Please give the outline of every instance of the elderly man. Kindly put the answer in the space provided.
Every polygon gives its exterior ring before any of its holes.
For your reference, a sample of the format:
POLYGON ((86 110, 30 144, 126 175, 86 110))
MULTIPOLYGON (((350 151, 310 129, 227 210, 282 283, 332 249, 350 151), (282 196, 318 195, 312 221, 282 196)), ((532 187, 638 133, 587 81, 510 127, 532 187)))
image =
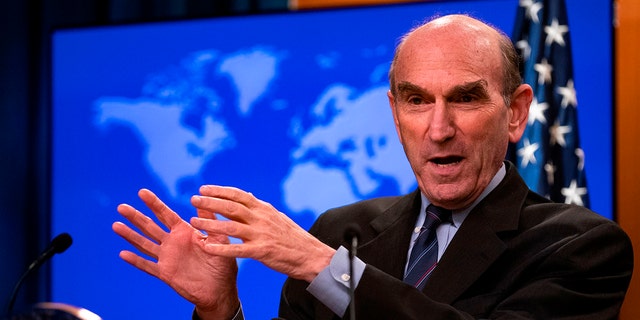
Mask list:
POLYGON ((616 319, 632 273, 632 249, 627 235, 614 223, 582 207, 555 204, 529 190, 510 163, 503 160, 509 143, 519 140, 525 128, 533 90, 518 75, 518 58, 509 38, 488 25, 467 16, 453 15, 432 20, 408 33, 397 48, 389 75, 391 88, 388 94, 397 132, 420 188, 406 196, 374 199, 331 210, 322 215, 308 233, 276 209, 243 190, 217 186, 203 186, 192 201, 200 216, 185 222, 148 190, 140 190, 140 197, 169 229, 168 233, 129 205, 120 205, 118 211, 145 234, 146 238, 118 221, 112 228, 136 247, 158 261, 154 263, 126 250, 120 257, 140 269, 164 281, 195 305, 194 319, 242 319, 236 287, 236 257, 254 258, 289 277, 283 288, 279 316, 286 319, 340 319, 348 316, 350 282, 355 283, 355 313, 362 319, 529 319, 616 319), (340 225, 355 224, 363 231, 352 275, 340 225), (242 239, 242 244, 229 244, 228 235, 242 239), (215 214, 226 216, 229 221, 216 221, 215 214))

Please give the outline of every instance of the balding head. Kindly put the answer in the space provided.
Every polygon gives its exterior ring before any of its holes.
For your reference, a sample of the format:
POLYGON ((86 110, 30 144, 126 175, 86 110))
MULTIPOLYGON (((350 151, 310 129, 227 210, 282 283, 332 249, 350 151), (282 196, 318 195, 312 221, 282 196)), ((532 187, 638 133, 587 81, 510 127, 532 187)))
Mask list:
MULTIPOLYGON (((498 29, 469 16, 456 14, 437 18, 419 26, 404 35, 396 49, 389 73, 390 89, 392 93, 396 91, 395 74, 396 69, 404 57, 415 54, 417 50, 423 50, 431 48, 435 43, 446 43, 458 48, 464 48, 469 59, 480 59, 483 53, 490 53, 489 58, 498 63, 496 76, 500 76, 502 85, 501 91, 507 106, 511 95, 522 82, 519 70, 520 58, 508 36, 498 29)), ((482 63, 489 63, 493 61, 485 61, 482 63)))
POLYGON ((470 205, 485 189, 503 163, 509 142, 515 142, 520 139, 526 127, 529 106, 532 99, 531 87, 520 83, 517 64, 504 57, 517 57, 509 39, 497 30, 475 19, 461 15, 453 15, 436 19, 413 30, 404 37, 396 52, 390 74, 391 89, 388 95, 398 135, 418 182, 419 188, 431 203, 452 210, 462 209, 470 205))

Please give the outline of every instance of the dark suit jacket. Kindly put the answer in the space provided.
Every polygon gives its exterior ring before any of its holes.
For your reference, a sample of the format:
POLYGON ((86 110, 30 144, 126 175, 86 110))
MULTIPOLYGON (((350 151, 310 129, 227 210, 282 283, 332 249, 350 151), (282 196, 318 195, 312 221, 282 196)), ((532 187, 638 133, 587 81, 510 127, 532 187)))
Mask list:
MULTIPOLYGON (((343 244, 342 226, 355 221, 362 229, 361 245, 358 249, 358 257, 367 264, 362 278, 355 292, 356 314, 359 319, 475 319, 479 318, 502 319, 616 319, 632 274, 633 256, 630 240, 616 224, 582 207, 553 203, 529 190, 512 165, 507 162, 507 174, 501 183, 472 210, 456 234, 422 292, 402 282, 403 274, 410 237, 420 206, 420 193, 416 191, 406 196, 374 199, 331 210, 322 215, 309 231, 324 242, 335 248, 343 244)), ((286 319, 340 319, 305 290, 309 283, 289 278, 283 286, 279 316, 286 319)))

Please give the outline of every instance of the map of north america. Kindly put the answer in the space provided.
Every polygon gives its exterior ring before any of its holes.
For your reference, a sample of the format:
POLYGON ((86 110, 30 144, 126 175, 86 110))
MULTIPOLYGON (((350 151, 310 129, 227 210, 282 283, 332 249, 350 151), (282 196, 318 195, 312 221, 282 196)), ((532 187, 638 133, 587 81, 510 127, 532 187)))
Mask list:
MULTIPOLYGON (((95 125, 101 130, 122 126, 134 132, 143 147, 144 165, 176 201, 187 198, 179 188, 180 181, 198 176, 200 181, 207 181, 206 177, 199 177, 211 159, 230 150, 245 147, 236 143, 236 129, 223 110, 234 110, 236 115, 256 122, 273 120, 253 115, 257 105, 270 105, 277 109, 290 104, 279 101, 259 104, 274 88, 286 85, 279 82, 279 67, 288 60, 286 52, 260 47, 224 54, 213 50, 196 52, 185 58, 178 67, 170 66, 151 76, 139 97, 102 97, 95 101, 95 125), (220 90, 206 80, 213 77, 226 78, 229 90, 220 90)), ((317 216, 328 208, 346 204, 371 197, 384 183, 399 193, 406 193, 415 188, 415 181, 397 138, 386 96, 387 84, 383 81, 364 85, 335 82, 318 89, 316 101, 309 106, 294 106, 301 109, 312 125, 304 129, 299 126, 300 119, 293 117, 282 123, 273 124, 287 129, 295 143, 285 150, 272 152, 288 152, 290 160, 288 174, 279 181, 269 181, 270 185, 281 190, 286 208, 279 209, 291 215, 301 212, 311 212, 317 216)), ((318 60, 318 68, 332 67, 326 56, 318 60)), ((380 65, 371 65, 371 74, 380 74, 380 65)))

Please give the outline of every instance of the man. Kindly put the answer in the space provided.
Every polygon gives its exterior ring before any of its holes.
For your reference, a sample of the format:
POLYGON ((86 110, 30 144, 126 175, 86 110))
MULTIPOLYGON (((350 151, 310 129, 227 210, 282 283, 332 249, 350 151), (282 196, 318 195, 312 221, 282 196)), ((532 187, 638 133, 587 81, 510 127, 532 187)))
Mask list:
POLYGON ((205 319, 229 319, 242 317, 235 282, 237 271, 235 257, 250 257, 289 277, 283 288, 279 316, 286 319, 339 319, 348 314, 348 284, 354 277, 356 314, 362 319, 519 319, 616 319, 632 273, 632 250, 628 237, 613 223, 582 207, 552 203, 528 189, 511 164, 503 161, 509 143, 519 140, 525 128, 533 90, 520 82, 517 56, 507 36, 479 21, 459 14, 438 18, 410 32, 400 41, 391 67, 389 99, 399 137, 418 182, 419 190, 405 196, 369 200, 329 211, 322 215, 308 233, 274 207, 239 189, 206 185, 191 199, 199 214, 187 224, 148 190, 140 190, 140 197, 170 230, 169 234, 128 204, 119 206, 118 211, 148 237, 144 237, 118 221, 113 230, 158 263, 123 250, 121 258, 164 281, 196 306, 194 317, 205 319), (432 213, 430 204, 452 215, 435 229, 438 267, 420 273, 419 285, 403 281, 414 269, 409 257, 421 237, 420 226, 432 213), (350 275, 340 226, 355 222, 363 231, 354 273, 350 275), (229 244, 228 235, 242 239, 242 244, 229 244), (228 217, 229 221, 216 220, 215 213, 228 217))

